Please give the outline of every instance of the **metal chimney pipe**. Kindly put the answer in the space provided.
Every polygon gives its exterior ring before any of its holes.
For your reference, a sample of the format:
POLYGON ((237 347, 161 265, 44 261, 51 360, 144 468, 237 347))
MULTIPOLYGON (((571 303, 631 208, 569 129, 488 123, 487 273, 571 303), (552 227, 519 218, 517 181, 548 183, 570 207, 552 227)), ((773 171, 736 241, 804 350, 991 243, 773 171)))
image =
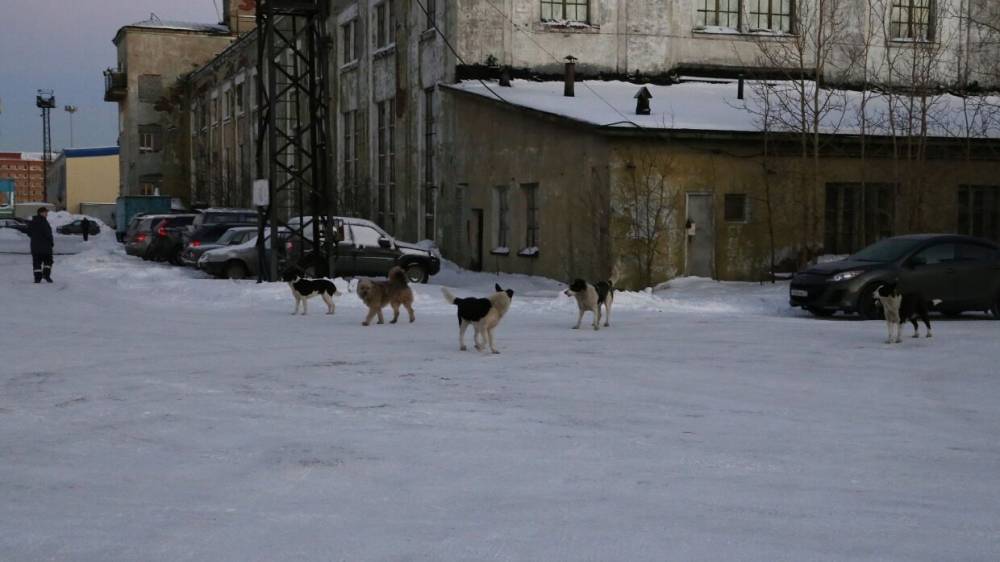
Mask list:
POLYGON ((565 57, 566 63, 565 62, 564 83, 564 97, 574 97, 575 95, 574 89, 575 79, 575 62, 577 59, 571 55, 565 57))

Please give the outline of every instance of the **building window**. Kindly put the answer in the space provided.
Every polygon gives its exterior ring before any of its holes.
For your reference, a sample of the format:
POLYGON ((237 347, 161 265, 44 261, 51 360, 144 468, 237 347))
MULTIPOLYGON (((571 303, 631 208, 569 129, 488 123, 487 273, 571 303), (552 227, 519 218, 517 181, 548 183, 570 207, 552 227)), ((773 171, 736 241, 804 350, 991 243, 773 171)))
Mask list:
POLYGON ((589 0, 542 0, 541 5, 541 17, 542 21, 560 21, 589 23, 589 0))
POLYGON ((436 0, 424 0, 424 2, 426 13, 426 29, 436 29, 437 25, 435 20, 436 10, 436 0))
POLYGON ((214 125, 218 123, 220 118, 221 111, 220 110, 220 101, 217 95, 213 95, 211 102, 211 123, 214 125))
POLYGON ((395 17, 394 10, 395 8, 393 0, 386 0, 375 7, 374 35, 375 45, 376 48, 385 48, 395 43, 395 17))
POLYGON ((145 75, 140 75, 138 81, 138 96, 140 102, 154 103, 158 101, 163 94, 162 89, 162 79, 161 75, 147 74, 145 75))
POLYGON ((923 40, 934 40, 933 12, 935 7, 934 0, 891 0, 890 32, 892 39, 923 40))
POLYGON ((734 29, 739 29, 740 25, 740 0, 697 0, 697 25, 704 27, 718 27, 734 29))
POLYGON ((161 131, 160 125, 141 125, 138 130, 139 142, 139 149, 140 153, 153 152, 160 151, 162 146, 161 131))
POLYGON ((424 173, 424 180, 425 184, 433 184, 435 175, 434 172, 434 150, 435 134, 434 111, 434 88, 425 90, 424 101, 424 173))
POLYGON ((965 185, 958 188, 958 233, 961 234, 985 238, 1000 242, 1000 186, 971 186, 965 185))
POLYGON ((499 253, 509 253, 509 231, 510 227, 509 218, 509 188, 506 186, 497 186, 494 191, 496 215, 496 226, 495 245, 494 252, 499 253))
POLYGON ((521 185, 524 194, 526 207, 526 217, 525 248, 537 248, 539 244, 539 235, 540 229, 538 213, 538 200, 537 202, 538 187, 538 183, 530 183, 521 185))
POLYGON ((159 190, 162 179, 160 175, 148 175, 146 176, 141 176, 139 180, 140 194, 143 195, 160 195, 159 190))
POLYGON ((392 232, 395 222, 395 206, 394 202, 395 180, 395 158, 394 151, 395 115, 395 106, 394 99, 390 99, 377 103, 377 182, 378 186, 377 203, 378 222, 385 229, 392 232))
POLYGON ((225 89, 223 93, 224 100, 223 111, 223 121, 230 119, 233 113, 234 102, 234 98, 233 91, 229 89, 225 89))
POLYGON ((825 252, 833 254, 850 254, 879 240, 893 235, 894 212, 894 186, 890 184, 826 184, 825 232, 825 252))
POLYGON ((246 110, 246 101, 245 96, 246 90, 243 83, 238 83, 235 87, 235 98, 236 110, 238 115, 243 115, 246 110))
POLYGON ((349 64, 357 60, 360 54, 360 32, 357 19, 353 19, 341 26, 342 46, 342 64, 349 64))
POLYGON ((357 151, 358 147, 359 135, 358 127, 360 126, 357 110, 343 112, 342 116, 343 128, 343 177, 345 189, 353 192, 353 188, 357 180, 356 173, 357 173, 358 155, 357 151))
POLYGON ((726 194, 724 200, 724 218, 726 222, 744 223, 748 222, 748 205, 749 201, 746 194, 726 194))
POLYGON ((750 31, 767 31, 791 33, 793 18, 793 0, 749 0, 749 21, 750 31))

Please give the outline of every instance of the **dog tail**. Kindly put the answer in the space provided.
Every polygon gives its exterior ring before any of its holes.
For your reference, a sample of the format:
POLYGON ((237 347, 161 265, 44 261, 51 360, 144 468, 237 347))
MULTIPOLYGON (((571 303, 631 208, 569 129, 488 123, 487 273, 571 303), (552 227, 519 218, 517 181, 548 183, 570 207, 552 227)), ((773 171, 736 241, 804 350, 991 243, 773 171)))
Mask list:
POLYGON ((446 302, 449 304, 455 304, 456 298, 446 287, 442 287, 442 293, 446 302))
POLYGON ((403 286, 407 286, 407 279, 405 273, 401 267, 395 265, 388 273, 388 278, 390 282, 395 282, 403 286))

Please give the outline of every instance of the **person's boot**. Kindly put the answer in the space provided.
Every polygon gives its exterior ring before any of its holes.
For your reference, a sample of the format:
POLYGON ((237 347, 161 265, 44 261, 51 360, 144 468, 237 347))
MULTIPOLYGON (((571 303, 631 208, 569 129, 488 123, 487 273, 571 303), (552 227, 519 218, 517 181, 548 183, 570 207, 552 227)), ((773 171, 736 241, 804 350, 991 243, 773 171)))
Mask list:
POLYGON ((41 282, 42 278, 42 274, 39 272, 35 272, 34 275, 34 284, 35 282, 37 284, 41 282))
POLYGON ((49 283, 53 283, 53 281, 51 277, 51 270, 46 269, 43 276, 44 280, 49 283))

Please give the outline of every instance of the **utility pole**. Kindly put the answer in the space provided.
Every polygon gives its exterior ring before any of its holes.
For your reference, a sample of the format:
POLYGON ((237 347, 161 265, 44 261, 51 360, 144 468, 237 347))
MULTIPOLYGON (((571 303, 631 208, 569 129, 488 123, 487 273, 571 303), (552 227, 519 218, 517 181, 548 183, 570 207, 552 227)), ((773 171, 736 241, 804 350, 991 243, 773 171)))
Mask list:
POLYGON ((42 110, 43 130, 43 198, 47 203, 48 185, 48 170, 52 151, 51 142, 50 111, 56 107, 54 95, 52 90, 48 90, 38 89, 36 99, 36 106, 42 110))
POLYGON ((75 113, 78 109, 78 107, 74 105, 67 105, 63 108, 69 114, 70 122, 70 147, 75 147, 74 138, 73 117, 75 113))

